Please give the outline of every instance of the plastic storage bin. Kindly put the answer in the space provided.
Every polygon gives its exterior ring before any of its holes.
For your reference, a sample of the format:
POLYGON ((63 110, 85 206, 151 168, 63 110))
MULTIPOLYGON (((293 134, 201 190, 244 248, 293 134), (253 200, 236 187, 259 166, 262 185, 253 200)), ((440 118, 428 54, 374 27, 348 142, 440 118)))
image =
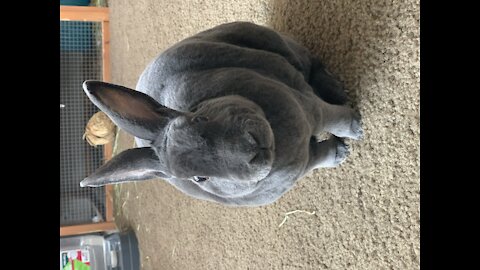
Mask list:
POLYGON ((99 234, 93 234, 65 237, 60 238, 60 270, 69 270, 73 269, 78 270, 140 270, 140 262, 138 244, 136 237, 133 231, 128 231, 121 233, 114 233, 105 235, 99 234))

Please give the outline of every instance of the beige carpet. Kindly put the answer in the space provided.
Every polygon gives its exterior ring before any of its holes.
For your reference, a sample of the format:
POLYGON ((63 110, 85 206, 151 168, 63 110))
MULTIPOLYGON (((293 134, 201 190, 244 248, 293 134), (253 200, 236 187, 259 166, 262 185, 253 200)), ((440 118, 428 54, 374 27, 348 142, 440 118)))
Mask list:
MULTIPOLYGON (((133 87, 146 64, 164 49, 187 36, 221 23, 238 20, 253 21, 289 33, 323 59, 328 67, 344 81, 363 116, 365 135, 364 141, 351 142, 352 154, 340 168, 317 170, 297 182, 296 187, 271 206, 257 208, 232 208, 188 198, 161 180, 115 186, 116 221, 121 228, 132 227, 137 233, 140 244, 143 269, 415 269, 419 269, 419 47, 419 1, 368 0, 362 1, 333 0, 329 1, 221 0, 111 0, 111 61, 113 82, 133 87), (315 215, 300 213, 293 214, 280 228, 285 212, 297 210, 315 211, 315 215)), ((123 133, 118 151, 131 147, 131 141, 123 133)))

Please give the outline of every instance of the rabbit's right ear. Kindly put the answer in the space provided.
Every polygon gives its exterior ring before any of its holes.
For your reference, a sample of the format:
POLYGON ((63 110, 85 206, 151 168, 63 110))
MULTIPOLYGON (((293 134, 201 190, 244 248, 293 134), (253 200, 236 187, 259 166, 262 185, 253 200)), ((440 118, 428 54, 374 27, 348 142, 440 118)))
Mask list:
POLYGON ((141 92, 121 86, 103 82, 90 80, 83 83, 83 89, 91 101, 100 109, 107 114, 114 123, 118 126, 136 137, 147 140, 154 140, 157 136, 160 130, 164 128, 168 123, 171 120, 182 114, 182 113, 166 107, 160 104, 149 96, 141 92))
POLYGON ((164 174, 165 168, 159 160, 155 152, 155 150, 149 147, 138 148, 128 149, 116 155, 110 160, 99 168, 91 175, 84 179, 80 184, 81 187, 97 187, 109 184, 113 184, 125 182, 138 181, 150 179, 159 177, 164 178, 167 176, 164 174))

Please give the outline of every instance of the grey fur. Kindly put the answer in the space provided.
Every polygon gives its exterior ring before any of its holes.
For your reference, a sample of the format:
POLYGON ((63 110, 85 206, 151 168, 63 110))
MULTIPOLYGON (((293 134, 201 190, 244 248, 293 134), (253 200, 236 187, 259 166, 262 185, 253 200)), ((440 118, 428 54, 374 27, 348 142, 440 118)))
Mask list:
POLYGON ((346 105, 347 97, 340 83, 332 77, 322 64, 303 47, 291 39, 266 27, 244 22, 236 22, 221 25, 183 40, 165 51, 150 63, 141 76, 134 91, 124 87, 96 81, 85 81, 84 89, 90 99, 120 127, 135 136, 138 148, 124 151, 81 182, 81 186, 98 186, 114 183, 143 180, 161 177, 183 192, 193 197, 228 205, 245 206, 259 206, 274 202, 292 187, 297 179, 316 168, 338 166, 347 157, 348 149, 342 138, 361 139, 360 115, 346 105), (330 139, 318 143, 317 137, 326 132, 334 134, 330 139), (207 181, 196 182, 194 176, 210 177, 207 181))

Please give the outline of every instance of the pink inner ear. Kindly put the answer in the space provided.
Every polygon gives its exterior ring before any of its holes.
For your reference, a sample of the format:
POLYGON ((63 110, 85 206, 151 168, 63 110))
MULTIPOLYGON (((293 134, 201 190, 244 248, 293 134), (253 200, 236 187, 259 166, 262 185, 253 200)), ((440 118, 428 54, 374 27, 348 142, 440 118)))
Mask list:
POLYGON ((155 111, 155 110, 149 102, 143 101, 141 97, 139 98, 115 90, 109 89, 104 89, 103 91, 99 91, 98 94, 99 98, 104 102, 104 104, 114 112, 128 118, 139 119, 151 120, 159 118, 159 115, 155 111))

